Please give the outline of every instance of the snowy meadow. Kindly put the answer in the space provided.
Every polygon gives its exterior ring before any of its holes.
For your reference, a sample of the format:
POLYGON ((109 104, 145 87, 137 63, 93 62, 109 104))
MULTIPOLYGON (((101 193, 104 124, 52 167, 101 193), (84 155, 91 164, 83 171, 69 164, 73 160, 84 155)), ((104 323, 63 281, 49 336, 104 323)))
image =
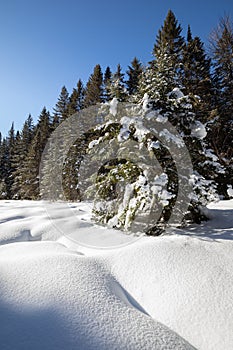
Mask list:
POLYGON ((114 73, 107 65, 104 75, 100 64, 96 64, 85 86, 80 78, 71 93, 63 86, 52 114, 44 107, 35 125, 31 114, 26 120, 21 131, 16 131, 13 123, 7 136, 0 138, 0 350, 7 350, 169 350, 233 350, 233 150, 232 144, 233 86, 233 24, 228 17, 223 18, 212 34, 211 58, 210 59, 200 38, 192 35, 190 25, 185 36, 175 15, 170 9, 156 37, 151 60, 145 65, 135 57, 124 74, 119 63, 114 73))
POLYGON ((192 225, 185 229, 176 229, 158 237, 126 235, 119 231, 98 226, 91 221, 91 203, 48 203, 37 201, 0 201, 0 272, 1 284, 0 319, 1 325, 0 336, 1 350, 46 349, 169 349, 231 350, 233 346, 233 261, 232 257, 233 241, 233 199, 209 205, 208 213, 210 220, 200 225, 192 225))

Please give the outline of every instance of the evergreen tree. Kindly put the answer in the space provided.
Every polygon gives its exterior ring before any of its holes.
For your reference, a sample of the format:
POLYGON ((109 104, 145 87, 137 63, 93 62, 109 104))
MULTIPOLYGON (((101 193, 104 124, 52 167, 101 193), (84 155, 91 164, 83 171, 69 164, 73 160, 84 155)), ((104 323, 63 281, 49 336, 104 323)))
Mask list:
POLYGON ((20 198, 20 189, 23 183, 22 179, 23 165, 27 157, 34 134, 34 129, 33 120, 31 115, 30 114, 24 124, 21 132, 16 139, 15 151, 14 154, 13 158, 14 174, 13 172, 14 178, 14 182, 12 186, 12 194, 13 198, 18 199, 20 198))
POLYGON ((2 135, 0 132, 0 199, 3 199, 7 197, 7 192, 5 180, 4 173, 4 155, 5 151, 4 142, 4 138, 3 140, 2 135))
POLYGON ((159 99, 160 100, 166 99, 166 95, 176 87, 182 89, 182 52, 184 45, 184 39, 181 35, 182 29, 172 11, 170 9, 169 11, 163 25, 157 35, 153 50, 154 59, 153 60, 142 75, 140 80, 138 92, 137 96, 137 100, 141 100, 146 92, 153 100, 159 99))
POLYGON ((77 102, 77 110, 79 110, 83 109, 84 105, 85 89, 81 79, 79 79, 77 85, 77 97, 78 95, 77 102))
POLYGON ((74 88, 72 93, 70 96, 68 105, 67 110, 68 116, 70 116, 74 114, 83 108, 84 93, 84 89, 82 81, 81 82, 80 78, 77 84, 77 88, 74 88))
POLYGON ((113 154, 117 154, 118 158, 111 158, 111 147, 104 149, 106 158, 111 160, 100 167, 94 186, 94 217, 98 222, 126 230, 140 231, 142 227, 147 234, 156 235, 161 233, 161 229, 166 228, 172 215, 174 220, 179 217, 183 217, 183 224, 190 222, 198 223, 205 218, 201 208, 209 202, 218 199, 216 182, 224 173, 224 168, 219 164, 217 156, 206 146, 203 140, 207 134, 204 125, 197 120, 192 106, 193 102, 191 96, 185 96, 177 87, 166 95, 166 100, 158 101, 154 103, 145 96, 142 110, 138 105, 137 114, 140 118, 135 117, 135 105, 131 106, 128 103, 126 109, 132 107, 133 114, 127 118, 128 111, 119 109, 124 117, 111 123, 107 122, 96 130, 100 134, 95 136, 96 146, 90 145, 86 145, 88 155, 92 154, 94 161, 101 161, 103 152, 100 144, 104 141, 113 145, 113 154), (147 168, 148 160, 143 149, 153 154, 163 170, 150 166, 147 168), (178 178, 177 167, 178 165, 185 183, 181 185, 178 178), (192 199, 188 208, 183 209, 182 205, 188 199, 192 199), (179 165, 172 160, 175 153, 175 158, 179 157, 179 165), (191 183, 194 189, 188 193, 186 191, 191 183), (177 209, 173 215, 173 210, 178 202, 181 207, 177 209), (187 167, 187 153, 191 159, 187 167), (130 140, 133 141, 133 148, 130 148, 130 140), (159 219, 156 213, 161 213, 159 219), (150 128, 145 127, 149 122, 150 128), (144 220, 148 213, 147 221, 144 220), (173 123, 174 129, 170 128, 173 123), (130 156, 134 162, 130 161, 130 156))
POLYGON ((1 142, 0 155, 0 199, 2 199, 7 198, 8 194, 8 188, 7 190, 6 180, 8 175, 9 161, 9 150, 7 140, 6 138, 3 138, 1 142))
POLYGON ((127 94, 124 82, 124 74, 122 73, 122 69, 120 65, 118 63, 117 70, 112 76, 112 79, 110 89, 110 95, 111 99, 113 98, 117 98, 118 100, 118 101, 122 102, 126 101, 127 97, 127 94))
POLYGON ((142 73, 143 69, 142 70, 142 65, 139 60, 135 57, 131 63, 131 66, 128 66, 127 75, 128 73, 128 79, 126 82, 129 95, 133 95, 137 94, 140 77, 142 73))
POLYGON ((74 88, 70 96, 68 105, 67 112, 68 116, 70 116, 74 114, 78 111, 78 93, 76 88, 74 88))
POLYGON ((65 120, 68 116, 68 110, 69 98, 69 94, 65 86, 63 86, 57 102, 53 110, 54 112, 54 118, 56 115, 56 118, 59 122, 65 120))
POLYGON ((110 100, 111 90, 110 92, 111 88, 111 82, 112 74, 109 66, 108 66, 105 71, 104 76, 104 81, 103 79, 104 85, 104 99, 105 101, 109 101, 110 100))
POLYGON ((86 108, 93 105, 103 102, 103 76, 101 68, 99 64, 95 66, 94 71, 91 75, 87 83, 85 91, 85 95, 83 103, 83 106, 86 108))
POLYGON ((16 138, 15 136, 14 123, 12 123, 12 125, 8 134, 8 136, 6 139, 6 149, 5 166, 5 170, 6 172, 5 177, 5 181, 7 194, 7 198, 11 198, 12 194, 12 186, 14 179, 13 175, 14 169, 13 162, 15 142, 16 138))
POLYGON ((172 56, 172 60, 175 67, 181 63, 181 59, 182 49, 184 45, 184 39, 181 35, 182 29, 175 16, 173 12, 169 10, 163 25, 160 29, 156 38, 156 43, 154 44, 153 53, 157 60, 162 51, 168 55, 168 56, 172 56))
POLYGON ((189 25, 187 36, 187 42, 184 47, 183 52, 183 78, 182 83, 186 94, 192 94, 193 96, 197 95, 197 96, 201 97, 195 107, 195 112, 198 119, 205 122, 209 118, 212 107, 212 89, 210 69, 211 65, 211 61, 206 55, 203 44, 199 37, 192 38, 191 30, 189 25))
POLYGON ((33 138, 26 158, 23 164, 22 169, 22 183, 21 187, 19 191, 19 197, 26 199, 37 199, 39 195, 39 168, 42 154, 47 141, 49 136, 51 132, 50 115, 46 108, 44 107, 41 113, 37 124, 35 129, 35 133, 33 138))
POLYGON ((232 95, 233 97, 233 24, 229 17, 221 18, 219 25, 213 32, 211 36, 211 51, 213 56, 214 70, 213 79, 215 87, 215 103, 217 111, 218 119, 213 125, 212 130, 212 143, 217 152, 220 154, 222 159, 226 157, 229 161, 233 156, 233 147, 232 126, 233 104, 232 95))

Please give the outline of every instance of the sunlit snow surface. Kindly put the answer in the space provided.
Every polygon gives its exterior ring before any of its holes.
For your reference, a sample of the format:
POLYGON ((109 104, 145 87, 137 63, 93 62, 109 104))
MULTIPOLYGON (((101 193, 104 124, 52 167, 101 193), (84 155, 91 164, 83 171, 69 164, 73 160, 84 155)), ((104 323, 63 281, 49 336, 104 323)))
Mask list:
POLYGON ((90 217, 91 204, 86 203, 70 204, 60 203, 48 205, 44 202, 20 201, 0 201, 0 350, 44 349, 48 350, 95 349, 189 349, 193 347, 202 350, 233 350, 233 200, 216 203, 209 206, 211 220, 198 226, 194 225, 185 230, 177 230, 160 237, 131 237, 114 230, 104 229, 93 224, 90 217))

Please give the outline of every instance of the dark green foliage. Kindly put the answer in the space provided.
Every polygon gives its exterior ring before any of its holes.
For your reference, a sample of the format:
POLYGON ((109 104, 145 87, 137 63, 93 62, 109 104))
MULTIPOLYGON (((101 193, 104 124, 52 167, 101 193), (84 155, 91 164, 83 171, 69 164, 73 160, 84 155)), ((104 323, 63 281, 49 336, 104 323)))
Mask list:
POLYGON ((170 91, 175 87, 181 87, 181 79, 182 57, 182 50, 184 46, 184 39, 181 34, 182 29, 175 16, 173 12, 170 9, 169 11, 163 25, 159 31, 157 36, 155 46, 154 44, 153 54, 155 58, 150 67, 156 71, 156 79, 159 80, 163 77, 165 78, 166 86, 162 90, 162 96, 166 93, 170 91))
POLYGON ((214 148, 219 154, 224 163, 224 158, 232 161, 233 153, 233 137, 232 133, 233 107, 233 28, 233 24, 229 17, 221 18, 219 25, 213 32, 210 39, 211 47, 211 51, 213 58, 213 66, 214 70, 213 77, 213 81, 215 92, 215 110, 216 122, 211 125, 210 139, 214 148))
MULTIPOLYGON (((16 143, 13 158, 13 162, 14 170, 13 174, 14 178, 14 182, 12 186, 12 190, 13 198, 18 199, 20 198, 20 190, 23 183, 23 176, 22 172, 23 166, 26 160, 34 134, 34 128, 33 121, 31 115, 29 115, 23 126, 23 128, 21 132, 16 140, 16 143)), ((26 174, 26 168, 25 170, 25 176, 26 174)))
POLYGON ((211 64, 211 60, 207 56, 204 49, 204 46, 199 37, 192 38, 191 30, 189 26, 187 37, 187 42, 184 47, 183 52, 183 74, 182 85, 184 86, 184 90, 185 94, 195 95, 199 96, 199 100, 195 105, 195 111, 197 118, 203 122, 206 122, 210 117, 212 106, 212 90, 210 68, 211 64))
POLYGON ((110 95, 111 99, 113 98, 117 98, 118 100, 118 101, 122 102, 126 101, 127 97, 127 95, 124 80, 124 74, 122 73, 122 69, 120 64, 118 64, 117 69, 117 70, 112 76, 110 90, 110 95))
POLYGON ((156 42, 154 46, 153 53, 155 57, 158 57, 162 51, 169 55, 173 55, 173 63, 176 65, 181 55, 181 50, 184 45, 184 40, 182 36, 181 35, 182 29, 176 18, 174 14, 171 10, 169 10, 163 25, 159 31, 157 36, 156 38, 156 42))
POLYGON ((14 161, 14 158, 18 151, 17 147, 19 142, 20 135, 18 131, 15 135, 14 127, 13 123, 7 137, 0 140, 0 189, 1 187, 0 194, 0 198, 12 198, 13 194, 13 191, 12 187, 14 182, 16 165, 14 161))
POLYGON ((153 51, 154 59, 151 61, 149 66, 142 75, 140 81, 137 96, 137 100, 140 101, 146 92, 152 99, 164 100, 166 99, 166 95, 176 87, 182 88, 182 53, 184 45, 184 39, 181 35, 182 28, 178 23, 172 11, 169 11, 163 25, 159 31, 156 40, 153 51))
POLYGON ((68 116, 68 110, 69 98, 69 94, 65 86, 63 86, 57 102, 53 110, 55 115, 59 122, 65 120, 68 116))
POLYGON ((21 170, 21 177, 22 175, 20 190, 19 188, 18 195, 19 197, 25 199, 38 199, 39 193, 39 170, 41 158, 43 151, 49 136, 50 136, 51 130, 50 115, 46 108, 44 107, 40 115, 38 123, 35 129, 34 136, 32 140, 26 157, 22 165, 21 170))
POLYGON ((109 101, 111 97, 111 84, 112 74, 110 68, 111 67, 107 67, 105 71, 104 78, 103 83, 104 81, 104 99, 105 101, 109 101))
POLYGON ((81 80, 79 80, 75 89, 74 87, 72 94, 70 95, 67 111, 68 116, 70 116, 77 112, 83 108, 84 93, 84 89, 83 84, 81 80))
MULTIPOLYGON (((153 59, 144 68, 136 57, 128 67, 126 82, 120 63, 114 75, 108 66, 103 76, 100 64, 96 65, 85 87, 80 79, 70 95, 63 85, 51 120, 49 112, 44 108, 34 128, 31 115, 25 123, 21 132, 15 132, 13 125, 7 137, 2 138, 0 133, 0 198, 39 199, 39 168, 43 151, 50 135, 63 122, 69 122, 71 116, 85 108, 101 104, 101 113, 96 115, 96 125, 102 120, 102 110, 108 107, 111 99, 115 98, 120 102, 138 102, 144 113, 147 108, 157 117, 161 117, 168 120, 182 136, 191 158, 194 171, 192 180, 197 197, 191 199, 191 204, 185 219, 191 222, 200 222, 204 217, 200 211, 200 207, 208 202, 208 195, 214 200, 216 189, 227 199, 227 185, 233 182, 233 139, 232 130, 233 100, 233 33, 232 24, 229 18, 221 20, 219 26, 212 36, 212 60, 207 56, 204 46, 199 37, 193 36, 189 25, 185 42, 182 33, 182 29, 171 9, 156 37, 153 51, 153 59), (205 128, 199 121, 206 124, 208 133, 206 138, 193 135, 193 127, 205 128)), ((123 157, 118 157, 100 165, 95 186, 95 197, 107 201, 113 201, 116 205, 112 212, 95 208, 97 221, 104 223, 118 214, 118 227, 128 228, 129 223, 133 221, 142 201, 148 206, 152 200, 153 196, 146 198, 140 186, 137 182, 144 172, 137 164, 123 157), (135 186, 131 196, 136 200, 135 208, 129 208, 129 202, 119 216, 119 205, 124 197, 124 188, 121 193, 117 191, 123 183, 135 186)), ((79 180, 79 171, 85 156, 91 152, 88 146, 94 140, 117 142, 122 125, 115 121, 96 129, 92 125, 91 130, 87 131, 88 120, 79 121, 79 129, 84 131, 84 135, 74 142, 64 158, 65 140, 75 140, 72 124, 67 123, 62 134, 54 138, 54 142, 51 146, 53 158, 47 160, 47 175, 52 169, 54 176, 54 182, 58 181, 56 177, 56 159, 62 159, 62 180, 64 199, 75 201, 85 199, 79 180)), ((150 150, 150 142, 160 142, 153 134, 148 133, 142 143, 138 138, 135 124, 129 128, 129 140, 142 144, 157 160, 167 176, 166 190, 172 194, 168 204, 163 207, 156 223, 152 215, 144 232, 154 235, 159 234, 169 220, 176 201, 179 188, 176 165, 168 149, 162 146, 150 150)), ((41 194, 51 180, 51 176, 45 176, 41 185, 41 194)), ((48 198, 56 200, 62 198, 55 187, 54 193, 48 193, 48 198)), ((134 156, 142 155, 139 146, 134 156)), ((101 155, 96 161, 99 165, 102 159, 101 155)), ((124 148, 128 150, 127 142, 124 148)))
POLYGON ((142 72, 143 72, 142 65, 139 60, 135 57, 131 63, 131 66, 128 66, 128 72, 127 70, 128 79, 126 82, 129 95, 133 95, 137 94, 138 90, 139 83, 142 72))
POLYGON ((90 77, 87 83, 85 91, 85 96, 84 100, 83 105, 86 108, 95 104, 103 102, 104 97, 103 94, 103 76, 101 68, 99 64, 95 66, 93 74, 90 77))

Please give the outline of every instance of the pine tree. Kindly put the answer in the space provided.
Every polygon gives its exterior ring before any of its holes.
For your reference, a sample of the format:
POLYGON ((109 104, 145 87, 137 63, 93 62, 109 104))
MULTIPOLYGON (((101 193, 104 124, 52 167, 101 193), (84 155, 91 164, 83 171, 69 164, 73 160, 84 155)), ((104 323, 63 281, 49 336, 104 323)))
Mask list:
POLYGON ((70 95, 69 102, 67 108, 67 112, 68 116, 71 116, 83 108, 84 90, 83 84, 81 80, 79 80, 77 84, 77 88, 74 88, 72 94, 70 95))
POLYGON ((85 91, 85 95, 83 103, 83 106, 86 108, 93 105, 103 102, 103 76, 101 68, 99 64, 95 66, 94 71, 91 75, 87 83, 85 91))
POLYGON ((149 66, 142 75, 139 83, 139 87, 137 97, 138 101, 142 99, 146 92, 153 100, 159 99, 160 100, 166 99, 166 95, 176 87, 182 89, 182 52, 184 45, 184 39, 181 35, 182 29, 172 11, 170 9, 169 11, 163 25, 157 35, 153 50, 154 59, 151 61, 149 66))
POLYGON ((69 98, 69 94, 65 86, 63 86, 57 102, 53 110, 54 112, 54 118, 56 115, 56 118, 59 122, 65 120, 68 116, 68 110, 69 98))
POLYGON ((9 150, 6 138, 3 138, 1 142, 0 155, 0 199, 2 199, 7 198, 8 194, 7 185, 6 186, 6 181, 8 174, 8 164, 9 154, 9 150))
POLYGON ((215 108, 217 111, 217 121, 212 125, 211 132, 211 141, 214 148, 219 154, 223 161, 226 157, 230 162, 233 156, 232 118, 233 112, 233 98, 232 100, 233 92, 233 24, 229 16, 221 19, 217 28, 212 32, 210 40, 211 50, 213 57, 213 64, 214 68, 213 79, 215 90, 215 108))
POLYGON ((34 134, 34 129, 33 120, 31 115, 29 115, 23 126, 22 130, 18 137, 17 137, 13 159, 14 172, 13 174, 14 178, 14 182, 12 186, 12 194, 13 198, 18 199, 20 199, 20 195, 19 193, 23 182, 22 179, 23 165, 27 157, 34 134))
POLYGON ((117 98, 118 100, 118 101, 122 102, 126 101, 127 97, 127 94, 124 81, 124 74, 122 73, 122 69, 119 63, 117 66, 117 71, 112 75, 112 79, 110 89, 110 95, 111 99, 113 98, 117 98))
POLYGON ((187 36, 187 42, 184 47, 183 52, 183 76, 182 83, 184 87, 184 92, 187 94, 196 95, 200 97, 195 107, 195 111, 197 118, 203 122, 206 122, 210 116, 211 111, 212 107, 212 89, 210 69, 211 65, 211 60, 207 56, 204 49, 204 46, 199 37, 192 38, 191 30, 189 25, 187 36))
POLYGON ((2 134, 0 132, 0 199, 5 199, 7 196, 7 191, 4 174, 4 152, 5 154, 4 139, 2 138, 2 134))
POLYGON ((50 115, 46 108, 44 107, 40 115, 39 120, 37 124, 35 129, 35 133, 33 138, 26 158, 22 166, 22 183, 21 187, 19 191, 19 196, 24 199, 38 199, 39 193, 39 170, 41 158, 44 148, 49 137, 51 132, 50 115))
POLYGON ((132 60, 131 65, 132 66, 128 66, 127 75, 128 75, 128 79, 126 82, 129 95, 133 95, 137 94, 140 77, 142 73, 143 69, 142 70, 142 65, 139 60, 136 57, 132 60))
POLYGON ((5 176, 5 181, 7 194, 7 198, 11 198, 12 194, 12 187, 14 179, 13 174, 15 169, 14 168, 13 164, 14 150, 16 138, 15 133, 14 127, 14 123, 12 123, 12 125, 8 134, 8 136, 6 139, 6 149, 5 168, 6 173, 5 176))
POLYGON ((70 96, 68 105, 67 109, 67 113, 69 117, 70 116, 74 114, 78 111, 78 94, 77 89, 74 88, 70 96))
POLYGON ((105 101, 109 101, 110 100, 110 96, 111 92, 110 93, 111 86, 111 82, 112 74, 109 66, 108 66, 105 71, 104 76, 104 81, 103 79, 104 85, 104 99, 105 101))
POLYGON ((173 12, 169 10, 163 25, 159 31, 156 38, 156 42, 154 45, 153 54, 157 60, 161 53, 162 52, 166 53, 168 56, 172 56, 172 60, 175 67, 181 63, 181 59, 182 49, 184 45, 184 39, 181 35, 182 29, 175 16, 173 12))
POLYGON ((83 83, 81 79, 79 79, 77 85, 77 96, 78 94, 77 103, 77 110, 79 110, 83 109, 84 105, 85 89, 83 83))

